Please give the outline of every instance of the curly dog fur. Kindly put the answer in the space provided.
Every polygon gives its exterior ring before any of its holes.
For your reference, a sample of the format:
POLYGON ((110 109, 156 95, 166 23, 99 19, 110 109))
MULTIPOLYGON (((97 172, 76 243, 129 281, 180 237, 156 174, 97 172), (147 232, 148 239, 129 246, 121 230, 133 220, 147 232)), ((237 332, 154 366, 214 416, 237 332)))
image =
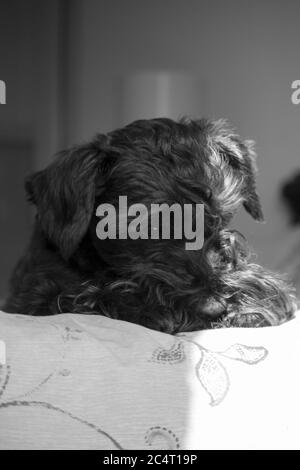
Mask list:
POLYGON ((69 312, 76 313, 98 314, 139 324, 172 334, 214 327, 253 327, 279 324, 291 318, 296 308, 295 300, 288 285, 278 276, 251 262, 251 258, 245 238, 238 232, 228 229, 228 225, 242 204, 256 221, 264 220, 255 182, 255 155, 252 142, 241 140, 223 121, 193 120, 183 119, 177 122, 166 118, 150 120, 141 120, 105 135, 97 135, 93 141, 64 151, 44 170, 36 173, 27 180, 26 188, 29 199, 37 208, 35 227, 28 250, 17 266, 12 278, 10 294, 5 307, 7 311, 33 315, 45 315, 69 312), (183 240, 172 239, 144 240, 99 240, 96 235, 97 219, 94 212, 100 203, 117 204, 119 195, 127 195, 129 204, 142 203, 148 207, 151 203, 202 203, 205 208, 205 240, 201 251, 186 251, 183 240))

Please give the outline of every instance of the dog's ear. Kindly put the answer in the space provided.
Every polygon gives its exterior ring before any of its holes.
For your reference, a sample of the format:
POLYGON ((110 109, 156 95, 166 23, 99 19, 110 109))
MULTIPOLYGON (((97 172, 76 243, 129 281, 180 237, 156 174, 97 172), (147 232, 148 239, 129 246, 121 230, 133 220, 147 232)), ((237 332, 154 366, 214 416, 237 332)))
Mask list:
POLYGON ((103 155, 101 148, 99 136, 93 143, 75 147, 69 150, 61 152, 47 168, 32 175, 24 182, 29 201, 36 205, 38 219, 42 230, 50 241, 58 247, 63 257, 67 259, 73 254, 86 232, 93 213, 96 185, 101 184, 101 176, 100 167, 103 155))
POLYGON ((209 129, 210 133, 213 137, 213 141, 217 144, 218 151, 223 155, 231 167, 238 172, 243 180, 241 197, 243 197, 243 205, 247 212, 258 222, 264 221, 264 218, 261 204, 256 187, 256 154, 254 150, 254 142, 247 140, 243 141, 228 127, 226 121, 222 120, 219 120, 210 125, 209 129))
POLYGON ((263 212, 259 196, 257 192, 256 185, 256 154, 254 150, 254 142, 246 140, 242 143, 241 147, 243 152, 243 171, 245 180, 244 187, 244 196, 245 198, 243 203, 244 207, 249 214, 253 217, 253 219, 259 222, 264 222, 264 217, 263 212))

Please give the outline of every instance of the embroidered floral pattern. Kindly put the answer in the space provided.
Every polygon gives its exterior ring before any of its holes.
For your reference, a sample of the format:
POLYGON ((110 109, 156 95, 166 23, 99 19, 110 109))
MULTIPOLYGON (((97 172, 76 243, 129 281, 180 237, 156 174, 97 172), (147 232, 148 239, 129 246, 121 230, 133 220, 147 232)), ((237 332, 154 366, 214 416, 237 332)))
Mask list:
MULTIPOLYGON (((185 335, 181 335, 186 341, 195 345, 198 349, 200 353, 200 358, 195 368, 196 375, 200 383, 210 397, 210 405, 215 406, 221 403, 227 394, 230 386, 230 379, 227 371, 222 361, 224 359, 229 359, 239 361, 249 365, 253 365, 258 363, 266 358, 268 351, 263 347, 255 347, 244 345, 239 343, 232 345, 224 351, 211 351, 205 348, 198 343, 188 339, 185 335)), ((169 349, 159 348, 155 349, 149 362, 154 362, 162 364, 177 364, 183 362, 186 358, 183 342, 176 340, 169 349)))
POLYGON ((0 364, 0 398, 4 393, 8 384, 10 377, 10 366, 8 365, 4 365, 0 364))
POLYGON ((113 443, 118 450, 123 450, 122 446, 110 435, 104 431, 94 424, 87 421, 67 411, 46 402, 36 401, 12 401, 10 402, 6 402, 0 403, 0 409, 11 407, 38 407, 47 409, 67 416, 71 419, 79 422, 87 426, 108 439, 113 443))
POLYGON ((160 347, 154 350, 150 362, 153 362, 172 365, 183 362, 186 358, 185 355, 184 346, 181 341, 176 340, 170 349, 165 349, 160 347))
POLYGON ((165 427, 157 426, 153 427, 151 427, 147 432, 145 436, 145 441, 147 445, 152 446, 154 446, 153 445, 157 439, 162 440, 164 444, 163 448, 165 449, 169 449, 173 450, 181 448, 180 447, 179 441, 178 437, 174 434, 174 432, 169 429, 165 427))
MULTIPOLYGON (((0 364, 0 411, 8 408, 21 407, 38 408, 45 411, 62 415, 87 427, 97 433, 99 437, 107 439, 116 449, 123 449, 121 443, 110 434, 96 424, 61 407, 44 400, 40 400, 42 390, 48 392, 47 386, 57 379, 69 381, 68 377, 72 376, 73 369, 69 368, 68 354, 72 351, 72 341, 80 341, 83 337, 84 332, 72 325, 51 323, 58 335, 53 344, 58 345, 53 349, 54 353, 49 356, 47 348, 43 351, 42 356, 47 357, 47 361, 40 364, 39 368, 29 381, 23 381, 27 389, 22 390, 22 394, 11 396, 9 392, 14 389, 10 385, 21 371, 16 372, 11 362, 4 366, 0 364), (36 395, 32 400, 32 394, 36 395)), ((219 405, 227 395, 230 385, 230 377, 225 363, 229 361, 238 361, 248 365, 256 365, 267 357, 268 351, 262 346, 250 346, 238 343, 232 345, 222 351, 211 351, 192 339, 187 335, 180 335, 180 339, 175 336, 173 344, 167 347, 156 347, 147 361, 160 365, 173 367, 187 360, 187 345, 191 348, 196 347, 196 363, 194 371, 197 379, 209 397, 211 406, 219 405)), ((178 436, 172 431, 168 425, 164 426, 157 425, 149 428, 144 437, 146 445, 153 448, 180 449, 180 442, 178 436)), ((37 355, 37 365, 39 365, 39 356, 37 355)), ((41 349, 45 344, 41 342, 41 349)))
POLYGON ((237 343, 231 346, 224 351, 219 352, 211 351, 194 341, 187 340, 198 348, 200 352, 200 357, 195 368, 196 375, 202 386, 210 397, 210 405, 213 406, 219 405, 224 399, 228 392, 230 384, 230 379, 227 371, 223 363, 224 358, 225 359, 240 361, 248 365, 253 365, 258 363, 267 357, 268 351, 263 346, 255 347, 249 346, 237 343))

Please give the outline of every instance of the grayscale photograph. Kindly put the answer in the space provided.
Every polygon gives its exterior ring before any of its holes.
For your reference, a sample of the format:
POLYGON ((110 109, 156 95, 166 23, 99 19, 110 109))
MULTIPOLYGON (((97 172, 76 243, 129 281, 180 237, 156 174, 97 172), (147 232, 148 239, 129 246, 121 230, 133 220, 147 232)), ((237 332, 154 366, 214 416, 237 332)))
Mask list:
POLYGON ((22 464, 34 462, 41 450, 59 463, 61 449, 78 465, 122 465, 129 469, 142 465, 201 465, 201 451, 270 450, 300 450, 300 169, 300 0, 0 0, 0 451, 33 451, 18 455, 22 464))

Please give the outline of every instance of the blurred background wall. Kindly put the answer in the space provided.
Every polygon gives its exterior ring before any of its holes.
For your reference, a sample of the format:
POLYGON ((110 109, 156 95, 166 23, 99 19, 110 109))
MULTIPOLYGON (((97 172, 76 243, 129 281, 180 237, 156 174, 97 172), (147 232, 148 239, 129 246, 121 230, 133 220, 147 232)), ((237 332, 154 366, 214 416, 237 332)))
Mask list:
POLYGON ((26 201, 23 186, 24 178, 34 170, 44 167, 49 161, 50 156, 62 145, 63 137, 61 122, 64 115, 62 111, 64 102, 61 96, 64 70, 62 54, 65 34, 61 34, 64 18, 64 4, 57 0, 43 2, 36 0, 0 0, 0 79, 6 82, 6 104, 0 106, 0 300, 6 296, 8 279, 15 264, 21 255, 28 241, 32 222, 32 212, 26 201))
POLYGON ((195 116, 223 117, 232 122, 240 134, 256 141, 259 167, 258 188, 262 198, 267 224, 257 225, 241 210, 233 224, 247 236, 258 255, 258 261, 272 268, 277 267, 280 259, 290 248, 291 230, 287 223, 287 216, 279 197, 279 185, 300 166, 300 107, 291 103, 291 83, 300 77, 300 33, 299 29, 300 5, 299 0, 151 0, 55 0, 41 2, 37 0, 0 0, 0 78, 7 84, 7 105, 0 105, 0 173, 1 177, 0 244, 0 297, 5 294, 8 272, 28 238, 31 215, 24 201, 21 182, 25 175, 46 165, 52 154, 62 147, 89 138, 96 132, 106 132, 127 122, 129 118, 141 117, 145 104, 133 103, 135 83, 139 83, 139 96, 143 96, 143 82, 145 86, 146 103, 155 100, 153 87, 135 77, 164 76, 154 93, 171 93, 165 109, 178 109, 170 104, 176 102, 181 89, 185 94, 184 83, 193 82, 195 102, 190 95, 185 111, 195 116), (186 77, 181 84, 177 85, 179 76, 186 77))

